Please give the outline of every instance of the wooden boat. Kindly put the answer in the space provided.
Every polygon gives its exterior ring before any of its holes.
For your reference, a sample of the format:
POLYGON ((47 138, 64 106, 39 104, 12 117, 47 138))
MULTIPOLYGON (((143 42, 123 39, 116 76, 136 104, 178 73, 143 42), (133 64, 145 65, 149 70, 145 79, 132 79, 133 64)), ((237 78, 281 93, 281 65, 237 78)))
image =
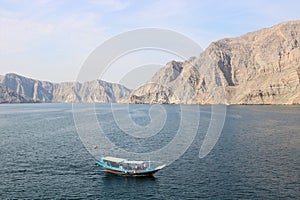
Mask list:
POLYGON ((116 174, 120 175, 129 176, 151 176, 166 166, 167 165, 161 165, 157 167, 151 167, 151 161, 130 161, 126 159, 113 157, 107 156, 109 157, 101 157, 99 161, 95 163, 99 165, 105 170, 105 171, 116 174))

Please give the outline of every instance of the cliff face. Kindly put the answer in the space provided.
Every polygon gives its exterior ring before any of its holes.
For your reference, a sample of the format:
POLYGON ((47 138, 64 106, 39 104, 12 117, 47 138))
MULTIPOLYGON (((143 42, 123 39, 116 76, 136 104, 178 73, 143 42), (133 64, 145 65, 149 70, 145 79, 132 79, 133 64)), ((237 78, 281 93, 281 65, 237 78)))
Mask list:
POLYGON ((0 83, 1 83, 11 90, 20 95, 25 96, 34 101, 45 102, 53 102, 70 103, 75 102, 92 103, 98 103, 115 102, 121 98, 131 93, 131 91, 125 87, 118 84, 113 84, 98 80, 82 83, 75 82, 63 83, 54 83, 43 81, 36 80, 28 78, 15 74, 10 73, 4 76, 0 77, 0 83))
POLYGON ((54 85, 52 102, 64 102, 68 103, 73 102, 98 103, 117 102, 121 98, 130 94, 131 90, 123 86, 118 84, 114 84, 99 80, 96 80, 82 83, 74 82, 56 84, 54 85))
POLYGON ((13 91, 7 88, 7 87, 0 83, 0 104, 3 103, 31 103, 35 102, 33 100, 22 95, 20 95, 13 91))
POLYGON ((34 100, 44 102, 51 102, 52 98, 53 98, 52 94, 53 88, 53 84, 49 82, 41 81, 36 80, 24 77, 16 74, 10 73, 11 74, 7 74, 2 78, 1 83, 18 94, 22 95, 34 100))
POLYGON ((177 62, 173 61, 166 64, 166 66, 157 72, 146 84, 135 90, 127 100, 132 103, 177 103, 200 104, 222 103, 229 104, 300 104, 300 21, 290 21, 275 26, 234 38, 223 39, 213 43, 203 52, 198 56, 183 62, 177 62))

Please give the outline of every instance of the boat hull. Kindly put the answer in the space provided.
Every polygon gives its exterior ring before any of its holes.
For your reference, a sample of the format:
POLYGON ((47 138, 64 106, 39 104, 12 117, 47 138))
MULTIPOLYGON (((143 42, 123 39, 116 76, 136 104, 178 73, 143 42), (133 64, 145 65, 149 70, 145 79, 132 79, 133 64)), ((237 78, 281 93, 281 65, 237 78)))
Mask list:
POLYGON ((111 173, 119 175, 128 176, 152 176, 157 172, 160 170, 156 170, 145 172, 129 172, 121 171, 110 169, 104 168, 105 171, 111 173))

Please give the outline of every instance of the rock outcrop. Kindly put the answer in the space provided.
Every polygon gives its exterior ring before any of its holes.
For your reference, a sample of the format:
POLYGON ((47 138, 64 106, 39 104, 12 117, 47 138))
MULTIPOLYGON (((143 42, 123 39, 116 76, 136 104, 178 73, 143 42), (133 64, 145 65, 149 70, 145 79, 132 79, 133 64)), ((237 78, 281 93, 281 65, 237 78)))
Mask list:
POLYGON ((49 102, 68 103, 99 103, 116 102, 121 98, 125 96, 130 94, 131 90, 121 85, 117 84, 109 83, 104 81, 98 80, 87 82, 81 83, 77 82, 55 83, 45 81, 41 81, 28 78, 12 73, 11 73, 4 76, 0 77, 0 82, 8 88, 13 91, 17 94, 27 97, 33 101, 44 102, 51 103, 49 102))
POLYGON ((300 104, 300 21, 291 21, 282 23, 272 27, 249 33, 239 37, 223 39, 213 43, 197 57, 193 57, 186 61, 182 62, 176 62, 174 61, 167 63, 165 67, 161 69, 144 85, 133 91, 130 97, 126 97, 122 102, 139 103, 165 103, 210 104, 300 104))

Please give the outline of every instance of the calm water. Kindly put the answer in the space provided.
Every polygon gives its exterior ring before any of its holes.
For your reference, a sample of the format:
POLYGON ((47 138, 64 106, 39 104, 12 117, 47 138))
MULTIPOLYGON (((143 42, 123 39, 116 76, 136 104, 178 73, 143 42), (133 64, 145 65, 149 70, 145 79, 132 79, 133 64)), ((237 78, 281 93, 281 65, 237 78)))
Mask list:
MULTIPOLYGON (((209 155, 202 159, 198 158, 199 149, 210 118, 210 107, 201 107, 201 125, 197 137, 186 153, 174 163, 156 174, 154 178, 128 178, 107 174, 95 165, 95 160, 85 149, 80 140, 75 128, 72 113, 72 106, 67 104, 26 104, 22 105, 0 105, 0 199, 24 198, 37 199, 43 198, 98 199, 202 199, 300 199, 300 106, 231 106, 227 108, 227 115, 225 125, 220 139, 209 155)), ((96 111, 100 120, 110 121, 109 105, 96 105, 96 111), (102 116, 103 111, 107 111, 108 116, 102 116)), ((171 137, 178 124, 177 112, 174 112, 174 117, 170 119, 169 127, 163 129, 166 138, 171 137)), ((134 119, 140 125, 146 124, 149 119, 142 114, 134 119)), ((141 105, 135 105, 131 107, 131 112, 147 110, 149 106, 141 105)), ((122 144, 121 134, 114 141, 126 149, 128 142, 122 144)), ((178 106, 170 105, 165 108, 171 112, 178 110, 178 106)), ((115 135, 120 134, 111 122, 111 132, 116 131, 115 135)), ((148 144, 141 142, 142 146, 148 144)), ((163 146, 165 140, 161 140, 163 146)))

